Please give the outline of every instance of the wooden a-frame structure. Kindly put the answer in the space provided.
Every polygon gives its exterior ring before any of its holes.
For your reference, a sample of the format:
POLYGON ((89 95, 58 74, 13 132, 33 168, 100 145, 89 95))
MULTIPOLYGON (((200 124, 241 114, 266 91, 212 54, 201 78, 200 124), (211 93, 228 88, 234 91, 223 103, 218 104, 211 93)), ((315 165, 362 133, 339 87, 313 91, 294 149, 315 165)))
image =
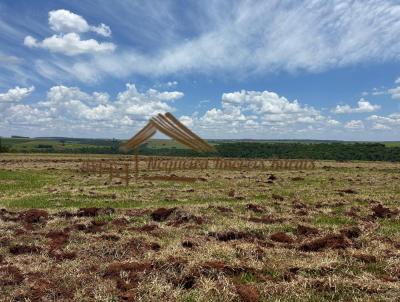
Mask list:
POLYGON ((156 116, 151 118, 146 126, 140 130, 137 134, 127 141, 121 148, 128 149, 135 149, 142 144, 151 138, 157 131, 157 130, 173 139, 194 150, 200 152, 211 152, 215 151, 214 147, 206 142, 184 125, 170 113, 168 112, 164 114, 159 114, 156 116))

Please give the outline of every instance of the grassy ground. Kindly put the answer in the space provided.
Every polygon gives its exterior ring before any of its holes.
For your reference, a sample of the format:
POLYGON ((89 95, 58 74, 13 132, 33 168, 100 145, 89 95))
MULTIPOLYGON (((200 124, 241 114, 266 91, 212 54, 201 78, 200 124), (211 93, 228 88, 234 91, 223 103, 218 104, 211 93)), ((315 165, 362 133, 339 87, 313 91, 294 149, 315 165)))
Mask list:
MULTIPOLYGON (((399 211, 400 189, 400 165, 388 163, 350 163, 318 162, 316 170, 300 171, 245 172, 233 171, 176 172, 180 175, 203 177, 203 181, 187 184, 138 180, 127 187, 115 179, 110 182, 107 176, 87 175, 77 172, 82 156, 47 155, 43 156, 0 155, 0 220, 0 301, 396 301, 400 295, 400 226, 399 211), (78 210, 90 207, 95 209, 78 210)), ((96 156, 105 160, 114 159, 127 162, 130 157, 96 156)))

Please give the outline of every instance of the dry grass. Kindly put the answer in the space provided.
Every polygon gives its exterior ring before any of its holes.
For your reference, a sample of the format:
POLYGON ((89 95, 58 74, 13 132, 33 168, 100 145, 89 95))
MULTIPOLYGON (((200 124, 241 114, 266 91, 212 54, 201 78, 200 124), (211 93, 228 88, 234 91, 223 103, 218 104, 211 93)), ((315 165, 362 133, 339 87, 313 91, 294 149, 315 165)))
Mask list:
MULTIPOLYGON (((271 173, 261 172, 233 172, 209 171, 203 173, 206 181, 187 184, 141 181, 127 188, 117 183, 107 183, 106 177, 87 176, 76 173, 80 158, 76 156, 2 156, 0 175, 0 252, 0 301, 396 301, 400 295, 400 223, 399 214, 400 184, 399 165, 387 163, 344 163, 322 162, 313 171, 275 171, 271 173), (102 209, 78 210, 85 207, 97 207, 102 209), (27 208, 44 208, 38 211, 27 208)), ((188 177, 197 172, 184 172, 188 177)))

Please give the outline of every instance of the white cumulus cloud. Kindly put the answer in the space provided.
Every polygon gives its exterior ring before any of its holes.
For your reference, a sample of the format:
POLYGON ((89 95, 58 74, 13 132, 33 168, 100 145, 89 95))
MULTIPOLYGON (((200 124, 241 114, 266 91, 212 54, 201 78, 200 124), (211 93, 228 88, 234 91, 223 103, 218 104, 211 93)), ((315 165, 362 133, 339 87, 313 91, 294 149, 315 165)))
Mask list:
POLYGON ((362 129, 364 128, 364 124, 363 121, 359 120, 352 120, 350 121, 345 124, 345 128, 350 129, 362 129))
POLYGON ((398 128, 400 127, 400 113, 392 113, 387 116, 383 116, 373 115, 366 119, 372 122, 376 125, 381 125, 379 126, 382 130, 384 126, 385 127, 387 128, 385 129, 398 128))
POLYGON ((33 86, 26 88, 16 86, 15 88, 12 88, 8 90, 8 91, 4 93, 0 93, 0 103, 3 102, 10 103, 14 102, 18 102, 24 98, 28 97, 34 90, 34 86, 33 86))
MULTIPOLYGON (((183 92, 173 91, 161 91, 150 89, 144 92, 139 92, 134 84, 127 84, 125 90, 121 92, 113 99, 105 92, 86 93, 77 87, 69 87, 61 85, 51 87, 48 91, 45 99, 33 104, 19 104, 11 103, 0 111, 0 125, 11 129, 30 126, 50 131, 57 130, 64 135, 64 131, 77 131, 90 134, 101 130, 117 132, 124 131, 132 132, 142 126, 150 117, 163 112, 176 110, 171 103, 184 96, 183 92)), ((22 95, 25 90, 17 92, 12 91, 9 95, 22 95)), ((12 98, 16 100, 17 96, 12 98)))
POLYGON ((290 101, 274 92, 266 91, 252 91, 242 90, 237 92, 223 93, 221 100, 221 108, 211 108, 202 115, 196 114, 190 117, 190 123, 196 129, 204 133, 217 137, 228 137, 240 135, 243 137, 265 137, 271 135, 276 135, 283 134, 287 137, 289 135, 293 138, 306 129, 311 129, 317 131, 340 126, 340 122, 323 115, 313 107, 301 104, 298 100, 290 101))
POLYGON ((95 32, 103 36, 107 37, 111 36, 111 32, 110 27, 102 23, 98 26, 90 26, 83 17, 66 10, 61 9, 59 10, 49 12, 49 22, 50 28, 58 33, 39 41, 35 38, 29 35, 24 38, 24 45, 30 48, 39 48, 46 49, 52 52, 64 54, 70 56, 85 54, 112 53, 116 49, 116 45, 110 42, 99 42, 94 39, 81 39, 80 33, 91 31, 95 32))
POLYGON ((386 125, 378 123, 374 123, 376 124, 373 124, 372 129, 377 130, 391 130, 392 128, 386 125))
POLYGON ((30 36, 25 37, 24 44, 27 46, 32 48, 35 47, 46 49, 52 52, 62 53, 69 56, 73 56, 88 53, 94 54, 95 53, 102 53, 113 52, 116 47, 113 43, 105 42, 100 43, 93 39, 82 40, 78 34, 74 33, 69 33, 67 34, 53 35, 53 36, 46 38, 41 42, 35 41, 37 40, 30 36))
POLYGON ((400 86, 398 87, 396 87, 388 90, 389 93, 393 99, 400 99, 400 86))
POLYGON ((111 36, 111 31, 110 27, 102 23, 98 26, 93 26, 89 25, 87 21, 81 16, 64 9, 58 9, 60 10, 49 11, 49 24, 51 29, 57 32, 66 33, 74 32, 77 33, 82 33, 86 32, 91 31, 95 32, 103 36, 107 37, 111 36))
POLYGON ((146 120, 150 117, 159 113, 170 111, 174 111, 174 108, 170 106, 167 102, 176 100, 183 97, 185 95, 181 92, 176 91, 170 92, 160 92, 154 89, 150 89, 143 93, 139 92, 134 84, 127 84, 126 87, 127 89, 123 92, 119 93, 117 97, 116 104, 119 108, 123 108, 126 113, 131 116, 141 120, 146 120))
POLYGON ((348 105, 338 105, 331 111, 337 114, 343 114, 360 113, 364 113, 373 112, 378 110, 382 107, 380 105, 376 105, 372 104, 368 101, 362 98, 358 101, 358 107, 354 108, 348 105))

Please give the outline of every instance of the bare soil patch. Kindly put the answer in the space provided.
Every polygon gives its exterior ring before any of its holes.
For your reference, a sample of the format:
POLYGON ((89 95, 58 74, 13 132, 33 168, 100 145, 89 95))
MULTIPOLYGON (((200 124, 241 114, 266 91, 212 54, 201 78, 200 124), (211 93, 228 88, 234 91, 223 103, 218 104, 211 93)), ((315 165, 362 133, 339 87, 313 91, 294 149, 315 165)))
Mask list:
POLYGON ((352 242, 345 236, 341 234, 330 234, 323 237, 308 241, 304 243, 300 246, 300 250, 308 252, 319 251, 326 249, 344 249, 348 248, 352 246, 352 242))

